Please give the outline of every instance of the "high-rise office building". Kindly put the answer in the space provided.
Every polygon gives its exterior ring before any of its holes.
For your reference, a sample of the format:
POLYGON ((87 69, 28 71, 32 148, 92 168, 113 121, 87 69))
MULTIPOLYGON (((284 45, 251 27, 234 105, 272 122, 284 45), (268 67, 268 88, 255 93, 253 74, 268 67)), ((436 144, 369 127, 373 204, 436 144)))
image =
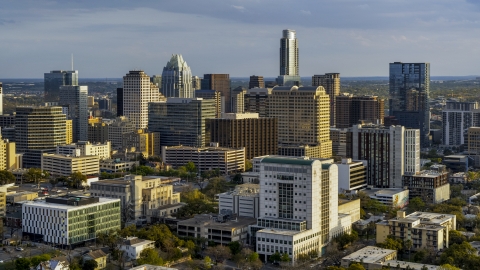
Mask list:
POLYGON ((351 231, 351 214, 339 214, 338 203, 338 169, 337 165, 313 159, 270 156, 261 158, 260 165, 260 212, 256 225, 251 226, 254 234, 252 243, 262 259, 268 260, 270 256, 276 252, 286 254, 291 258, 293 265, 298 260, 301 254, 316 254, 321 255, 326 246, 334 237, 351 231))
POLYGON ((3 115, 3 85, 1 81, 0 84, 0 115, 3 115))
POLYGON ((215 118, 215 103, 213 99, 191 98, 169 98, 163 102, 155 102, 149 103, 148 126, 150 131, 160 133, 160 142, 161 146, 176 146, 180 145, 196 147, 204 147, 210 142, 209 131, 207 119, 211 119, 215 118))
POLYGON ((253 88, 246 91, 244 99, 245 108, 244 112, 258 113, 260 117, 267 117, 268 111, 267 112, 268 102, 268 97, 271 95, 272 89, 264 88, 253 88))
POLYGON ((247 90, 240 86, 231 91, 231 112, 234 113, 243 113, 245 109, 245 103, 244 101, 247 90))
POLYGON ((210 119, 210 141, 218 143, 221 147, 234 148, 245 148, 245 158, 250 160, 255 157, 267 155, 276 155, 278 150, 277 131, 277 118, 259 118, 257 113, 224 113, 221 119, 210 119))
POLYGON ((308 156, 320 158, 330 158, 332 154, 332 143, 330 139, 329 110, 329 98, 323 87, 292 87, 280 86, 274 88, 268 100, 268 117, 274 117, 278 119, 278 130, 279 154, 289 156, 308 156))
POLYGON ((213 90, 195 90, 195 98, 211 99, 215 101, 215 118, 221 118, 221 116, 224 111, 224 98, 219 91, 213 90))
POLYGON ((395 62, 389 64, 389 92, 390 96, 389 105, 390 116, 395 116, 400 124, 408 128, 420 129, 421 135, 421 146, 429 146, 430 116, 430 111, 428 102, 429 98, 430 80, 430 63, 409 63, 395 62))
POLYGON ((88 90, 88 86, 60 86, 60 94, 59 105, 63 106, 68 108, 67 119, 72 120, 73 128, 73 142, 82 141, 88 141, 88 108, 87 104, 88 90))
POLYGON ((45 94, 44 101, 47 102, 55 102, 59 101, 60 95, 60 86, 78 86, 78 70, 73 71, 55 70, 48 73, 44 73, 44 96, 45 94))
POLYGON ((312 86, 323 86, 326 92, 330 98, 330 126, 334 126, 336 122, 335 120, 336 114, 336 108, 335 110, 336 102, 336 97, 340 95, 340 73, 327 73, 323 75, 316 75, 312 76, 312 86))
POLYGON ((70 144, 73 143, 73 120, 68 120, 67 118, 66 123, 65 129, 66 131, 66 144, 70 144))
POLYGON ((379 125, 354 125, 349 130, 347 134, 347 156, 355 160, 363 160, 367 161, 367 183, 377 188, 403 188, 402 183, 402 176, 406 173, 406 163, 409 175, 418 172, 420 159, 419 152, 419 132, 416 130, 406 129, 402 126, 393 126, 387 127, 379 125))
POLYGON ((259 76, 253 75, 254 76, 250 76, 249 85, 249 89, 256 88, 263 88, 265 87, 264 78, 263 76, 259 76))
POLYGON ((150 80, 154 85, 158 87, 158 88, 161 93, 162 81, 162 76, 160 75, 153 75, 150 79, 150 80))
POLYGON ((384 100, 376 96, 356 96, 346 93, 344 93, 335 97, 335 128, 348 128, 359 123, 359 121, 368 122, 375 124, 383 124, 384 120, 384 100))
POLYGON ((201 81, 202 79, 198 76, 192 76, 192 86, 193 90, 199 90, 203 89, 201 87, 201 81))
POLYGON ((89 123, 88 126, 88 141, 92 143, 104 143, 107 141, 109 141, 108 124, 104 123, 89 123))
POLYGON ((459 146, 466 143, 468 129, 473 126, 475 126, 473 114, 479 109, 478 102, 461 102, 454 100, 450 100, 446 102, 446 105, 442 112, 443 141, 442 144, 448 146, 459 146))
POLYGON ((135 125, 136 129, 142 129, 147 127, 148 121, 148 102, 158 102, 162 98, 157 86, 150 82, 150 77, 143 71, 139 70, 137 71, 131 71, 123 77, 123 115, 127 117, 135 125))
POLYGON ((194 94, 192 84, 192 73, 190 68, 184 60, 182 55, 177 54, 173 54, 169 61, 163 69, 162 76, 162 82, 161 93, 166 97, 194 98, 194 94))
POLYGON ((102 98, 98 100, 99 109, 102 110, 110 111, 112 109, 111 100, 112 99, 106 98, 102 98))
POLYGON ((55 107, 16 107, 16 136, 17 152, 23 152, 29 149, 47 149, 54 148, 58 145, 62 145, 66 143, 66 134, 65 130, 66 120, 66 115, 62 113, 62 107, 57 106, 55 107))
POLYGON ((117 117, 112 123, 108 125, 108 139, 111 143, 112 149, 125 151, 124 150, 126 149, 122 149, 123 141, 123 136, 128 133, 134 132, 136 129, 135 125, 131 122, 129 120, 127 117, 121 116, 122 117, 117 117))
POLYGON ((296 37, 296 30, 284 29, 282 37, 280 40, 280 76, 278 76, 277 81, 278 85, 287 86, 295 85, 299 86, 301 81, 299 74, 299 58, 298 41, 296 37))
POLYGON ((204 74, 204 78, 202 79, 201 84, 202 89, 206 89, 219 91, 224 98, 224 109, 222 112, 228 113, 232 112, 232 103, 231 96, 230 81, 229 74, 204 74))

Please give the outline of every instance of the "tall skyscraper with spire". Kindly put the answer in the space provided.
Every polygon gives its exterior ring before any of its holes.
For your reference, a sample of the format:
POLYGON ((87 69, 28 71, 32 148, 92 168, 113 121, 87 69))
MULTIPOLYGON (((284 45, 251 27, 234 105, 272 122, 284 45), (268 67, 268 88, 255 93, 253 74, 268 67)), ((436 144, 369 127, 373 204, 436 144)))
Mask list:
POLYGON ((194 91, 192 85, 192 73, 190 68, 186 62, 180 54, 173 54, 171 58, 167 64, 163 69, 162 76, 162 84, 161 91, 164 96, 168 98, 169 97, 194 98, 194 91))
POLYGON ((299 56, 298 41, 296 37, 296 30, 288 29, 283 30, 283 35, 280 41, 280 75, 277 79, 277 83, 280 85, 300 85, 299 66, 299 56))

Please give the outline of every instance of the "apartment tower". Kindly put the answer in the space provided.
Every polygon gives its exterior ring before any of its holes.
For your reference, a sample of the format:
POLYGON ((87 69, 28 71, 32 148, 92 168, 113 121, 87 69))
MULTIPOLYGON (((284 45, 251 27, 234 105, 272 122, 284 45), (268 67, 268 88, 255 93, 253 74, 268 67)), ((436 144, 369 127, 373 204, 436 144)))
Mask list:
POLYGON ((285 29, 282 33, 283 33, 282 37, 280 40, 280 75, 277 79, 277 83, 282 86, 288 86, 295 85, 299 86, 301 81, 299 74, 299 56, 298 41, 296 37, 296 30, 285 29))
POLYGON ((424 147, 429 145, 430 119, 430 111, 428 102, 429 98, 430 80, 430 63, 409 63, 395 62, 389 64, 389 91, 390 97, 389 104, 390 116, 394 116, 402 126, 415 129, 420 129, 421 137, 421 145, 424 147))
POLYGON ((336 97, 340 95, 340 73, 327 73, 323 75, 316 75, 312 76, 312 86, 323 86, 326 92, 330 98, 330 126, 334 126, 336 122, 335 120, 336 114, 336 108, 335 110, 336 102, 336 97))
POLYGON ((335 128, 348 128, 359 123, 360 121, 365 122, 369 122, 375 124, 384 124, 384 100, 376 96, 356 96, 347 93, 343 93, 335 97, 335 128))
POLYGON ((478 102, 460 102, 455 100, 451 100, 446 102, 446 106, 442 112, 442 126, 443 130, 442 134, 443 138, 442 144, 448 146, 458 146, 462 145, 466 143, 468 129, 473 126, 475 126, 474 119, 474 112, 478 111, 478 102))

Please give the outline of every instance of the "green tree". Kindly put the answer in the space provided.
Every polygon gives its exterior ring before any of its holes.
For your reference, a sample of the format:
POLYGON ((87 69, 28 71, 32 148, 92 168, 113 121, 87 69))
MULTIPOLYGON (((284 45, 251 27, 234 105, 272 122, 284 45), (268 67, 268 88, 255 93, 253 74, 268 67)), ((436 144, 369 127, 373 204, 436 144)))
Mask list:
POLYGON ((425 210, 425 206, 426 206, 425 202, 419 197, 415 197, 411 199, 410 199, 409 203, 408 208, 410 211, 410 212, 423 211, 425 210))
POLYGON ((352 230, 352 231, 350 234, 346 233, 335 238, 335 240, 339 245, 340 249, 345 249, 349 244, 353 243, 359 239, 358 234, 356 231, 352 230))
POLYGON ((422 262, 424 260, 427 255, 427 251, 424 249, 420 249, 416 251, 414 257, 414 262, 422 262))
POLYGON ((44 180, 45 179, 49 177, 49 173, 39 168, 29 168, 26 173, 23 174, 23 178, 28 182, 33 182, 38 184, 44 180))
POLYGON ((78 188, 82 186, 83 184, 87 182, 87 176, 84 175, 80 172, 78 171, 71 174, 70 175, 68 179, 69 179, 69 186, 78 188))
POLYGON ((98 267, 98 263, 94 260, 86 260, 83 264, 82 269, 85 270, 94 270, 98 267))
POLYGON ((281 260, 281 254, 278 252, 273 253, 275 254, 270 255, 269 260, 271 262, 280 262, 281 260))
POLYGON ((280 261, 285 262, 289 262, 291 260, 288 254, 286 253, 285 253, 281 254, 281 256, 280 261))
POLYGON ((229 247, 232 254, 233 255, 235 255, 241 252, 242 248, 241 244, 237 241, 233 241, 228 244, 228 248, 229 247))
POLYGON ((225 246, 217 245, 219 246, 209 247, 205 250, 205 254, 209 256, 215 260, 215 262, 222 262, 225 260, 230 258, 231 256, 231 252, 229 248, 225 246))
POLYGON ((51 258, 52 257, 48 254, 41 254, 43 255, 39 255, 31 257, 30 260, 31 265, 34 267, 38 266, 39 263, 45 261, 49 261, 51 258))
POLYGON ((394 250, 395 250, 399 251, 403 249, 402 240, 395 238, 391 236, 387 236, 387 237, 383 243, 379 243, 376 245, 382 248, 394 250))
POLYGON ((440 265, 446 264, 450 264, 454 266, 459 267, 463 269, 476 269, 475 264, 478 263, 477 266, 480 265, 479 258, 476 254, 476 249, 471 246, 469 242, 463 242, 460 244, 455 244, 451 245, 446 249, 443 252, 440 256, 440 265))
POLYGON ((30 269, 30 265, 31 263, 29 259, 25 258, 19 258, 15 260, 15 270, 28 270, 30 269))
POLYGON ((437 268, 437 270, 461 270, 460 268, 453 266, 449 264, 444 264, 437 268))
POLYGON ((349 270, 365 270, 365 269, 362 264, 358 263, 353 263, 346 269, 349 270))
POLYGON ((253 165, 251 161, 246 159, 245 162, 245 171, 251 171, 253 167, 253 165))
POLYGON ((410 261, 411 249, 413 246, 413 241, 410 239, 408 239, 404 241, 403 245, 404 249, 409 251, 409 259, 410 261))
POLYGON ((151 167, 142 165, 138 166, 134 165, 131 169, 130 172, 134 173, 137 175, 147 176, 148 175, 153 175, 155 174, 155 170, 152 168, 151 167))
POLYGON ((203 192, 212 199, 214 198, 216 194, 222 193, 228 191, 229 189, 229 183, 226 181, 224 177, 215 177, 211 179, 210 179, 207 185, 204 189, 203 192))
POLYGON ((14 175, 9 171, 5 170, 0 170, 0 185, 11 184, 9 183, 14 183, 15 181, 16 180, 14 175))
POLYGON ((454 230, 450 230, 452 231, 449 231, 449 239, 450 245, 453 244, 460 244, 467 241, 467 238, 462 234, 458 231, 454 230))
POLYGON ((158 251, 152 248, 147 248, 141 252, 140 257, 137 261, 139 265, 147 264, 160 266, 164 264, 163 260, 159 255, 158 251))

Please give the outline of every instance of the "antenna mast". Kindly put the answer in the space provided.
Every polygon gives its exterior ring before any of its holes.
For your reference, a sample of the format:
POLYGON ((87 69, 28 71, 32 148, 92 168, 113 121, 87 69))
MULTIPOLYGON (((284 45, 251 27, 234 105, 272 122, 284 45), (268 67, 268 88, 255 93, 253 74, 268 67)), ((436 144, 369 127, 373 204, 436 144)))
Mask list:
POLYGON ((74 68, 73 54, 73 52, 71 55, 71 69, 73 72, 74 68))

